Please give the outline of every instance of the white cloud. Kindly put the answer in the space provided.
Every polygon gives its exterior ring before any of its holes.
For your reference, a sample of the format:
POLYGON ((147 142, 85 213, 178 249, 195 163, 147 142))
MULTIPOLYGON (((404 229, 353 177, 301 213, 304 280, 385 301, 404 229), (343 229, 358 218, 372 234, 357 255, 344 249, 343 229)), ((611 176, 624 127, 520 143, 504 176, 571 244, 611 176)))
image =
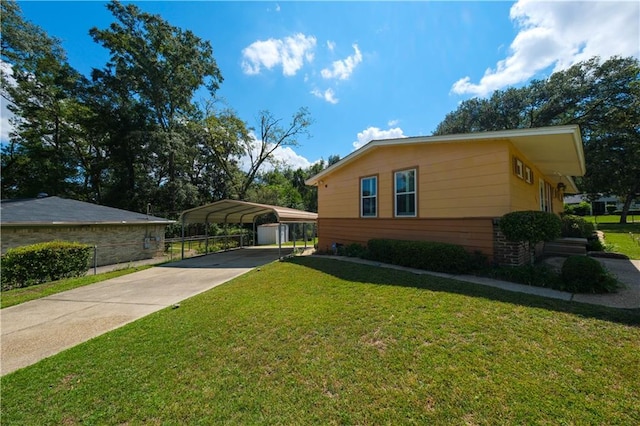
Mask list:
POLYGON ((283 39, 278 39, 258 40, 242 50, 242 68, 244 73, 251 75, 259 74, 263 67, 269 70, 278 65, 282 65, 284 76, 293 76, 304 64, 304 62, 311 62, 314 57, 313 51, 316 45, 316 38, 313 36, 309 36, 299 33, 291 37, 286 37, 283 39))
POLYGON ((327 46, 328 50, 333 51, 334 51, 336 43, 332 41, 327 41, 327 46))
MULTIPOLYGON (((301 168, 307 168, 314 164, 306 158, 296 153, 291 147, 277 147, 272 154, 270 159, 266 161, 261 165, 260 170, 262 172, 273 170, 277 166, 285 165, 294 169, 301 168)), ((246 172, 250 169, 251 161, 248 155, 244 155, 238 159, 238 163, 240 169, 246 172)), ((253 148, 253 156, 254 158, 258 156, 261 141, 256 138, 254 133, 252 131, 250 136, 254 139, 253 148)))
POLYGON ((357 149, 363 146, 372 140, 403 138, 406 137, 403 133, 402 129, 398 127, 392 128, 386 130, 382 130, 376 127, 370 127, 357 134, 357 141, 353 142, 354 149, 357 149))
POLYGON ((358 64, 362 62, 362 55, 356 43, 353 46, 355 53, 343 60, 337 60, 332 63, 332 69, 326 68, 321 70, 322 77, 326 79, 335 78, 342 80, 345 80, 349 78, 358 64))
MULTIPOLYGON (((15 116, 7 108, 7 102, 4 97, 0 97, 0 143, 9 143, 9 134, 14 130, 12 125, 9 120, 15 116)), ((6 80, 7 84, 14 85, 15 83, 12 70, 11 65, 1 60, 0 61, 0 71, 6 80)))
POLYGON ((397 125, 399 122, 398 118, 393 120, 389 120, 387 124, 390 128, 391 127, 397 126, 397 125))
POLYGON ((339 101, 339 99, 335 97, 335 95, 334 91, 330 88, 323 92, 317 89, 312 90, 311 93, 315 96, 324 100, 332 104, 337 104, 339 101))
POLYGON ((276 12, 280 12, 281 8, 279 4, 277 2, 276 4, 276 9, 275 7, 276 12))
POLYGON ((509 56, 497 63, 495 69, 487 69, 479 83, 473 83, 467 75, 454 83, 451 90, 457 94, 467 94, 485 96, 498 89, 524 82, 539 72, 551 66, 554 72, 566 69, 578 62, 599 56, 605 59, 615 55, 640 57, 640 3, 622 1, 612 2, 602 1, 576 2, 570 1, 540 2, 532 0, 520 0, 511 7, 510 16, 520 30, 510 45, 509 56))

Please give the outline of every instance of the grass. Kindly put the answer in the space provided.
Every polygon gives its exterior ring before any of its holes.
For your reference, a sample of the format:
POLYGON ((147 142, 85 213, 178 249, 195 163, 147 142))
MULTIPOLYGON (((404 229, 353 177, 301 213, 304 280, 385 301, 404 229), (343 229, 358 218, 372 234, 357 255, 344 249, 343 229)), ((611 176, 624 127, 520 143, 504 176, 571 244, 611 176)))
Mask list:
POLYGON ((552 300, 439 278, 344 262, 312 256, 273 263, 181 303, 181 308, 163 310, 2 378, 2 423, 8 424, 446 424, 640 424, 640 381, 636 380, 640 363, 640 312, 552 300))
POLYGON ((0 298, 0 308, 4 308, 69 290, 113 278, 150 268, 149 265, 135 267, 122 269, 97 275, 89 275, 81 277, 60 280, 33 286, 3 291, 0 298))
MULTIPOLYGON (((640 223, 637 222, 625 224, 618 223, 619 216, 589 216, 584 219, 596 224, 597 229, 604 232, 607 251, 622 253, 626 255, 631 259, 640 259, 640 223)), ((628 221, 632 220, 629 216, 628 221)))

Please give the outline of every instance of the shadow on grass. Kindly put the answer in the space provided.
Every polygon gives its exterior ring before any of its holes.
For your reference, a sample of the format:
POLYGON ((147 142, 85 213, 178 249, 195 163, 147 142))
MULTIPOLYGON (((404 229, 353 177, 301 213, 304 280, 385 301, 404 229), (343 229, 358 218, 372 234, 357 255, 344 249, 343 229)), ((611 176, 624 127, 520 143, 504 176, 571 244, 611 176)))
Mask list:
POLYGON ((414 274, 410 272, 325 258, 318 256, 303 256, 292 258, 286 261, 325 273, 347 281, 381 285, 391 285, 404 287, 419 288, 436 292, 445 292, 509 303, 530 307, 544 309, 633 326, 640 326, 640 309, 620 309, 548 298, 522 293, 508 291, 497 288, 445 278, 422 274, 414 274))

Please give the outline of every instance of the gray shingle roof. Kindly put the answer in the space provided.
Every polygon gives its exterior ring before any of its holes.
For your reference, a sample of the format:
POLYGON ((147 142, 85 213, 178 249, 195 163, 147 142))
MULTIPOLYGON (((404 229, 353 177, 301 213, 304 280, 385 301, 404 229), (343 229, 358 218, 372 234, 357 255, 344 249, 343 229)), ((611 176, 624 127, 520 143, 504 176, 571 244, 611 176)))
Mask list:
POLYGON ((52 196, 48 197, 29 199, 5 200, 0 201, 0 224, 5 225, 34 225, 57 224, 147 224, 151 223, 160 224, 169 224, 175 221, 144 214, 80 201, 52 196))

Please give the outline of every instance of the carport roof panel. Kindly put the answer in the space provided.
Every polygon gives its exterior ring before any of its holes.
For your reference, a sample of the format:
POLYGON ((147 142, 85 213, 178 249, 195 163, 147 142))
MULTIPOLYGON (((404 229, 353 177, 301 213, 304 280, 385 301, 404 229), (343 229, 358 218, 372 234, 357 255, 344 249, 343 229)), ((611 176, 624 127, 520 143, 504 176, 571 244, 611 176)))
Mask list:
POLYGON ((181 220, 185 223, 252 223, 254 218, 258 216, 271 213, 275 214, 279 222, 315 222, 317 219, 317 213, 310 212, 284 207, 233 200, 223 200, 184 211, 181 215, 181 220))

